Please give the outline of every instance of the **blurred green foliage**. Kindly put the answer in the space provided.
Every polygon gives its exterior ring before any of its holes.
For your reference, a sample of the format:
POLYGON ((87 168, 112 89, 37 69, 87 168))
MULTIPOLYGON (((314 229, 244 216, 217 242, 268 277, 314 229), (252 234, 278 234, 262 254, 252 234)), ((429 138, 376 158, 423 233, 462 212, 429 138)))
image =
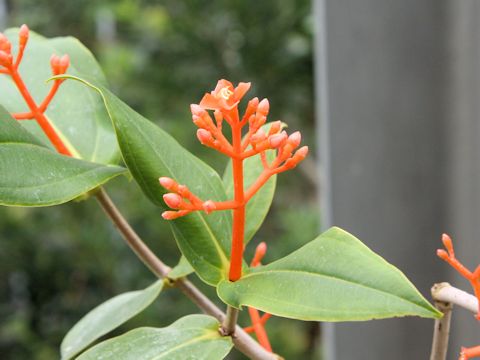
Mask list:
MULTIPOLYGON (((27 23, 31 29, 49 37, 65 35, 75 36, 91 49, 102 65, 114 92, 138 111, 170 132, 188 149, 211 164, 222 174, 226 162, 224 158, 197 143, 188 105, 199 101, 204 92, 212 89, 220 77, 236 82, 251 81, 253 86, 249 96, 269 97, 271 107, 270 120, 280 119, 288 123, 291 129, 300 129, 308 146, 314 148, 311 3, 307 0, 220 1, 168 0, 164 1, 12 0, 7 3, 9 27, 27 23)), ((0 353, 2 359, 56 359, 62 337, 74 323, 94 306, 121 292, 143 288, 155 279, 126 246, 93 199, 49 208, 0 208, 0 353)), ((270 249, 264 261, 268 262, 288 254, 318 234, 315 188, 306 174, 313 171, 304 166, 299 170, 279 175, 276 198, 265 223, 246 252, 247 259, 251 258, 256 242, 267 241, 270 249)), ((123 177, 107 185, 107 189, 133 226, 159 256, 172 266, 177 262, 179 253, 166 222, 161 219, 159 210, 148 201, 134 183, 123 177)), ((316 359, 312 342, 316 327, 311 324, 273 317, 267 326, 275 350, 289 359, 316 359)), ((158 302, 113 333, 118 334, 138 325, 165 326, 180 316, 199 311, 176 290, 162 292, 158 302)), ((213 299, 216 292, 194 279, 213 299)), ((234 351, 229 358, 242 359, 242 355, 234 351)), ((242 313, 241 323, 248 326, 248 318, 242 313)))

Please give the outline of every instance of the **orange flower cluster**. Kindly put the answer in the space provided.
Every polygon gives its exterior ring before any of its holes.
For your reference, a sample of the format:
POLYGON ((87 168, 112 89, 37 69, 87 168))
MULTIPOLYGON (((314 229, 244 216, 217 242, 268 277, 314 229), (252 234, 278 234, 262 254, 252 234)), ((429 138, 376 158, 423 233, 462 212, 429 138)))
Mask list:
MULTIPOLYGON (((57 92, 60 85, 64 80, 60 79, 55 80, 49 92, 40 104, 36 103, 26 86, 18 70, 20 64, 29 38, 29 30, 26 25, 22 25, 19 31, 18 52, 15 61, 13 59, 11 43, 5 35, 0 32, 0 73, 6 74, 10 76, 24 99, 30 110, 29 112, 23 113, 14 113, 10 115, 18 120, 31 120, 35 119, 46 135, 59 153, 70 156, 72 155, 59 136, 44 113, 57 92)), ((52 55, 50 62, 53 75, 60 75, 65 73, 69 67, 70 61, 68 55, 63 55, 61 58, 56 55, 52 55)))
POLYGON ((301 136, 299 132, 288 135, 283 129, 280 121, 272 123, 267 131, 263 127, 266 123, 269 110, 269 103, 267 99, 260 101, 257 97, 250 100, 241 119, 238 108, 239 103, 250 87, 250 83, 241 83, 235 88, 231 82, 221 79, 212 92, 205 94, 199 104, 192 104, 191 109, 193 122, 198 127, 197 137, 201 143, 226 155, 232 159, 232 165, 234 189, 234 199, 227 201, 220 202, 209 199, 201 199, 191 193, 187 187, 179 184, 173 179, 164 177, 160 178, 160 184, 170 192, 164 195, 164 202, 173 210, 165 211, 162 215, 164 219, 171 220, 184 216, 193 211, 204 211, 208 214, 213 211, 224 210, 233 210, 232 239, 232 247, 230 261, 229 279, 234 282, 241 277, 244 246, 244 240, 246 205, 259 189, 274 175, 293 168, 307 156, 309 147, 305 146, 298 148, 301 142, 301 136), (263 167, 263 171, 248 189, 244 189, 243 170, 243 160, 259 154, 263 167), (222 128, 225 121, 232 129, 232 137, 231 142, 223 135, 222 128), (272 162, 268 162, 266 152, 270 150, 276 151, 276 157, 272 162), (242 140, 242 130, 248 123, 248 130, 242 140), (213 110, 214 120, 210 115, 206 110, 213 110))
MULTIPOLYGON (((446 234, 442 234, 442 241, 445 247, 446 251, 442 249, 437 249, 437 255, 442 259, 448 263, 456 270, 465 278, 469 281, 474 291, 475 295, 479 301, 479 308, 477 312, 476 319, 480 321, 480 266, 477 267, 473 273, 457 260, 454 250, 453 245, 451 238, 446 234)), ((467 360, 471 358, 480 356, 480 346, 468 348, 462 347, 460 355, 459 360, 467 360)))
POLYGON ((217 202, 210 200, 202 200, 192 194, 186 186, 178 184, 173 179, 164 177, 160 178, 160 184, 171 192, 164 195, 164 201, 171 208, 178 211, 165 211, 162 215, 165 219, 170 220, 186 215, 193 211, 205 211, 208 215, 211 211, 234 209, 246 204, 271 176, 293 168, 308 155, 308 147, 304 146, 297 150, 301 142, 301 135, 298 131, 288 135, 283 129, 280 121, 273 122, 267 132, 261 128, 266 122, 270 104, 266 98, 261 101, 257 98, 251 99, 241 120, 238 116, 238 104, 250 87, 250 83, 240 83, 235 89, 230 82, 221 79, 213 92, 205 94, 199 105, 192 103, 191 108, 193 122, 198 128, 197 137, 202 144, 212 148, 234 159, 242 160, 256 155, 260 156, 265 170, 258 178, 244 193, 244 201, 240 203, 235 201, 217 202), (223 120, 227 122, 232 128, 232 132, 242 135, 241 130, 248 122, 248 131, 241 143, 240 152, 227 140, 222 131, 223 120), (277 156, 270 164, 267 160, 266 155, 267 150, 277 150, 277 156), (207 110, 214 110, 214 121, 207 110))

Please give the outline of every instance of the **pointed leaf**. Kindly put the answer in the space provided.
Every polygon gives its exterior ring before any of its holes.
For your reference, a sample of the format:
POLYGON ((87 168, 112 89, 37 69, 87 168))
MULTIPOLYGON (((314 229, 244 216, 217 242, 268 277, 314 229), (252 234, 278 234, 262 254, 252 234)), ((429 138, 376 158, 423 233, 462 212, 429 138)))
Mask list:
POLYGON ((161 360, 183 360, 187 359, 204 360, 221 360, 229 353, 233 345, 230 337, 222 337, 218 331, 220 325, 217 320, 212 317, 204 315, 190 315, 182 318, 165 328, 138 328, 118 337, 100 343, 80 356, 77 360, 161 360))
POLYGON ((184 277, 194 272, 194 270, 188 261, 184 256, 181 256, 181 257, 178 264, 168 273, 168 278, 171 279, 175 280, 179 278, 184 277))
MULTIPOLYGON (((104 164, 114 164, 118 162, 120 155, 112 126, 105 109, 101 97, 77 83, 71 82, 65 82, 61 86, 47 110, 46 114, 66 145, 75 157, 88 161, 104 164)), ((31 31, 30 36, 20 68, 20 73, 35 101, 40 104, 49 91, 52 84, 45 81, 52 76, 50 65, 50 58, 52 54, 62 55, 67 53, 70 57, 70 65, 67 72, 76 75, 93 80, 97 83, 105 84, 106 80, 100 67, 88 49, 81 44, 77 39, 70 37, 47 39, 31 31)), ((0 74, 0 103, 10 112, 29 112, 24 100, 9 75, 0 74)), ((32 132, 48 146, 52 146, 35 121, 21 121, 22 125, 32 132)), ((13 53, 17 52, 18 28, 6 30, 5 34, 13 44, 13 53)))
POLYGON ((0 175, 0 205, 15 206, 43 206, 59 204, 69 201, 97 187, 112 178, 125 172, 124 168, 117 166, 107 166, 88 162, 61 155, 47 148, 37 139, 27 131, 0 106, 0 175))
MULTIPOLYGON (((263 222, 270 208, 274 196, 276 184, 276 175, 274 175, 263 186, 250 200, 246 208, 245 231, 244 241, 246 245, 253 237, 263 222)), ((264 170, 259 154, 253 157, 247 158, 244 162, 244 185, 245 189, 250 187, 264 170)), ((232 172, 232 161, 230 160, 227 165, 223 178, 224 185, 228 198, 234 199, 234 190, 232 172)), ((271 162, 276 157, 276 151, 270 150, 266 152, 267 161, 271 162)), ((267 134, 271 124, 267 124, 262 127, 267 134)))
POLYGON ((374 253, 352 235, 338 228, 331 228, 311 242, 286 257, 265 266, 253 269, 237 282, 222 281, 217 288, 218 294, 223 301, 235 307, 247 305, 275 315, 302 320, 331 321, 358 321, 412 315, 431 318, 442 315, 430 304, 423 297, 399 270, 374 253))
POLYGON ((108 300, 95 308, 82 318, 67 334, 63 340, 61 346, 61 352, 62 360, 66 360, 72 358, 83 350, 96 340, 119 326, 141 312, 155 300, 161 292, 164 282, 160 280, 143 290, 124 293, 108 300))
MULTIPOLYGON (((133 110, 106 89, 102 87, 97 87, 79 78, 67 77, 81 81, 98 91, 103 97, 109 114, 114 125, 123 158, 132 175, 150 200, 164 210, 169 210, 164 203, 162 196, 167 191, 159 185, 158 178, 164 176, 171 177, 181 184, 187 185, 192 192, 204 200, 226 201, 226 196, 221 179, 215 171, 206 164, 185 149, 174 139, 168 134, 133 110)), ((182 253, 198 274, 203 281, 214 286, 221 280, 226 278, 229 265, 228 255, 230 251, 231 227, 231 214, 227 211, 220 211, 207 215, 199 212, 195 212, 181 218, 171 221, 173 232, 182 253)))

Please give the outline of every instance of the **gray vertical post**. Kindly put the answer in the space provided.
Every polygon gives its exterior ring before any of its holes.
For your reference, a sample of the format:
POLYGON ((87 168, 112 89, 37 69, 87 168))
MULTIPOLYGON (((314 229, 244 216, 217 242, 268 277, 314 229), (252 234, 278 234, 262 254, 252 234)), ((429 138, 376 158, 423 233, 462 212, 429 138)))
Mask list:
MULTIPOLYGON (((449 156, 448 221, 448 231, 453 238, 457 256, 468 266, 473 268, 480 263, 480 2, 473 0, 451 1, 448 9, 450 28, 450 35, 448 44, 449 56, 449 120, 447 124, 447 135, 446 144, 449 150, 449 156)), ((461 345, 468 347, 480 344, 480 323, 474 319, 470 313, 454 308, 452 318, 451 334, 448 358, 456 358, 461 345)), ((449 271, 450 277, 447 281, 470 292, 470 286, 453 271, 449 271)))
MULTIPOLYGON (((327 26, 326 5, 325 0, 314 0, 313 6, 313 10, 316 21, 315 26, 316 39, 314 49, 316 62, 315 71, 315 109, 318 116, 317 137, 318 141, 317 150, 318 151, 317 158, 320 159, 319 174, 320 183, 318 192, 321 214, 321 227, 323 231, 332 226, 331 182, 330 163, 330 145, 329 141, 330 137, 328 84, 327 35, 327 26)), ((322 332, 321 347, 323 356, 323 360, 333 360, 336 358, 335 351, 335 334, 334 325, 330 323, 321 323, 322 332)))
MULTIPOLYGON (((320 140, 325 141, 325 130, 328 135, 330 186, 332 209, 332 222, 355 234, 371 248, 402 269, 406 274, 427 297, 432 283, 443 279, 448 270, 435 256, 435 249, 439 247, 440 235, 445 226, 446 200, 445 119, 446 53, 445 48, 446 26, 445 1, 431 0, 326 0, 324 17, 316 6, 315 21, 322 23, 322 19, 328 19, 325 32, 317 32, 317 49, 328 48, 326 61, 317 51, 316 63, 318 92, 329 90, 319 103, 320 140), (323 117, 327 116, 330 128, 326 130, 323 117), (320 76, 326 63, 328 67, 324 77, 320 76), (323 45, 325 33, 328 47, 323 45)), ((433 322, 425 319, 407 318, 358 323, 339 324, 335 326, 335 355, 338 360, 350 359, 367 360, 383 359, 398 360, 428 358, 433 322)))

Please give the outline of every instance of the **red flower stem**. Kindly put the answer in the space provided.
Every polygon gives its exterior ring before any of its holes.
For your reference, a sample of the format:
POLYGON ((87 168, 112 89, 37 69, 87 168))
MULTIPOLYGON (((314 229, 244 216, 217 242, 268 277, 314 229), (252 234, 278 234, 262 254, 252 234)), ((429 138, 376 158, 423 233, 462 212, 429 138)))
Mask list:
POLYGON ((269 179, 274 173, 274 171, 269 169, 265 169, 260 175, 253 184, 249 187, 245 193, 245 197, 246 201, 249 201, 255 194, 269 179))
POLYGON ((480 356, 480 346, 475 346, 477 347, 466 348, 462 348, 461 355, 459 359, 460 360, 466 360, 472 357, 476 357, 480 356))
POLYGON ((55 95, 59 87, 62 82, 62 80, 55 80, 49 92, 45 98, 42 102, 39 107, 39 109, 41 112, 45 112, 48 106, 55 95))
POLYGON ((17 120, 30 120, 34 119, 34 117, 33 113, 29 112, 27 113, 12 113, 11 115, 17 120))
POLYGON ((19 74, 16 68, 13 66, 9 68, 9 72, 13 80, 24 99, 30 109, 33 116, 45 134, 49 139, 59 153, 69 156, 72 156, 72 154, 62 141, 59 136, 46 117, 37 105, 27 89, 25 84, 19 74))
POLYGON ((261 320, 258 310, 254 308, 248 307, 249 314, 252 320, 254 330, 258 341, 267 351, 272 352, 272 349, 267 335, 264 327, 261 320))
MULTIPOLYGON (((230 281, 235 281, 240 279, 242 272, 242 263, 244 246, 245 214, 245 199, 243 173, 243 159, 239 158, 232 158, 234 189, 234 201, 241 206, 239 206, 233 210, 232 244, 230 264, 229 277, 230 281)), ((242 146, 241 141, 241 127, 238 121, 238 112, 236 115, 237 121, 232 121, 232 145, 235 153, 240 154, 242 146)))

